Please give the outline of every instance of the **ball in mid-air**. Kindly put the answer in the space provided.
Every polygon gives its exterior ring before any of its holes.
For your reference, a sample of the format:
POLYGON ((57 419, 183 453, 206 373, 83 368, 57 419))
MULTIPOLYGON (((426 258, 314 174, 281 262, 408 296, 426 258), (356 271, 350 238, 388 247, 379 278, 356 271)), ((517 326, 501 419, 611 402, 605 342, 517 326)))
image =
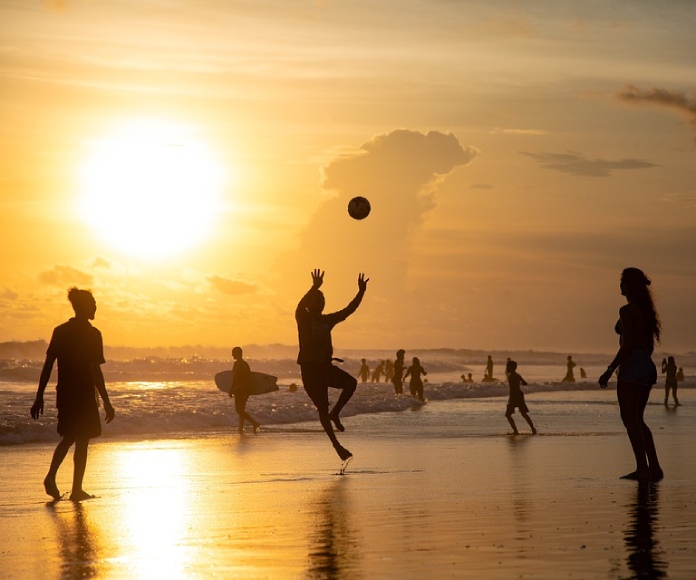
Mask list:
POLYGON ((351 199, 348 205, 348 212, 351 217, 357 220, 361 220, 367 217, 371 211, 371 207, 370 203, 366 198, 361 196, 358 196, 351 199))

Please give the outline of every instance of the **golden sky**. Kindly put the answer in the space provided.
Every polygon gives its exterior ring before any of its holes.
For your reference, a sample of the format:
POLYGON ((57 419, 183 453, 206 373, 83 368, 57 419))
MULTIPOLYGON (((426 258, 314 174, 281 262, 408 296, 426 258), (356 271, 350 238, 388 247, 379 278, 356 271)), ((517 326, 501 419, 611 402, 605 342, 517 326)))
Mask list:
POLYGON ((0 281, 0 341, 48 339, 52 328, 72 315, 66 296, 69 286, 92 288, 98 303, 96 324, 111 346, 239 345, 296 342, 294 307, 311 283, 311 269, 324 268, 327 311, 343 307, 355 295, 359 271, 371 278, 361 310, 334 331, 336 349, 445 347, 599 352, 616 347, 613 325, 623 301, 618 286, 621 269, 637 265, 650 276, 664 327, 663 349, 677 353, 696 348, 696 9, 693 0, 613 0, 608 2, 404 0, 294 0, 236 1, 64 0, 60 2, 5 0, 0 5, 0 233, 3 251, 0 281), (356 194, 370 198, 373 213, 362 222, 346 215, 347 201, 356 194))

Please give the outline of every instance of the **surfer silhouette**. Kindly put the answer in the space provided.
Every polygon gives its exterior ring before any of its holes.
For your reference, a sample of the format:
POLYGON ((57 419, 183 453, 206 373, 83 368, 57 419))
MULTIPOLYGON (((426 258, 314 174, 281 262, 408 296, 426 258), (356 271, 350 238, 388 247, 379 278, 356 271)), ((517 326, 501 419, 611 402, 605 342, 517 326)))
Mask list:
POLYGON ((96 313, 96 302, 91 292, 72 287, 67 294, 76 316, 54 329, 40 377, 36 397, 30 411, 31 416, 35 421, 43 414, 44 406, 43 396, 52 372, 54 362, 58 361, 58 378, 56 388, 56 404, 58 411, 58 421, 57 430, 61 438, 54 452, 44 483, 46 493, 55 500, 62 499, 56 483, 56 475, 71 446, 75 445, 72 491, 69 497, 71 501, 81 501, 95 497, 82 490, 82 486, 87 460, 89 440, 101 435, 101 426, 95 389, 103 401, 107 424, 113 420, 115 412, 110 402, 100 365, 105 363, 101 332, 90 324, 96 313))
POLYGON ((533 435, 537 433, 532 421, 528 414, 529 411, 521 388, 522 384, 526 387, 527 383, 517 371, 517 363, 513 360, 509 360, 506 365, 506 374, 508 378, 509 388, 509 398, 505 415, 512 428, 515 435, 520 434, 512 417, 517 408, 530 427, 533 435))
POLYGON ((232 387, 229 392, 229 396, 235 398, 235 410, 239 416, 238 429, 239 433, 243 435, 245 419, 251 424, 255 433, 261 425, 249 415, 246 410, 246 404, 251 393, 251 372, 249 364, 243 358, 243 351, 241 347, 237 346, 232 349, 231 354, 235 361, 233 365, 232 374, 232 387))
POLYGON ((333 426, 340 432, 345 430, 340 421, 340 412, 353 395, 357 387, 357 379, 333 364, 334 359, 331 332, 335 325, 343 321, 355 311, 361 303, 366 290, 368 281, 361 272, 358 277, 358 291, 356 295, 346 307, 334 313, 324 314, 325 298, 320 289, 324 280, 324 271, 315 268, 312 273, 312 286, 299 302, 295 314, 298 330, 299 351, 297 362, 300 366, 304 389, 317 408, 321 424, 340 458, 344 461, 352 457, 351 453, 338 442, 333 426), (340 389, 341 393, 332 410, 329 411, 328 387, 340 389))

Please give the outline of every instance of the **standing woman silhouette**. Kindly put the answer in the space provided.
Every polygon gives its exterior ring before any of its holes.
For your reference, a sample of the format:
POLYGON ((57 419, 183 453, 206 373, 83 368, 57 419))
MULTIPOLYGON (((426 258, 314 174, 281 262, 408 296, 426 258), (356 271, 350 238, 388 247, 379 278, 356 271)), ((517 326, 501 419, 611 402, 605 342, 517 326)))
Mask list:
POLYGON ((657 371, 651 357, 655 341, 660 341, 661 325, 649 287, 652 281, 638 268, 625 268, 621 274, 620 290, 628 302, 618 310, 620 317, 615 329, 620 336, 620 347, 612 362, 598 380, 601 387, 605 388, 614 371, 619 368, 617 380, 617 395, 622 421, 626 429, 636 461, 636 470, 621 478, 646 481, 660 481, 663 477, 663 472, 660 466, 652 434, 643 417, 652 386, 657 382, 657 371))

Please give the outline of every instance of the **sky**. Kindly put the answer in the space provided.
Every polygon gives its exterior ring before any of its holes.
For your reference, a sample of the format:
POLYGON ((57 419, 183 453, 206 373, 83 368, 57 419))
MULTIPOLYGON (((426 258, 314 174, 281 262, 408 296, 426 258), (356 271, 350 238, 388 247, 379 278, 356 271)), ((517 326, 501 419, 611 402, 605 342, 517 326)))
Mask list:
POLYGON ((294 344, 297 339, 294 309, 311 284, 312 269, 323 269, 327 311, 342 309, 355 295, 360 271, 370 279, 360 310, 334 330, 334 346, 340 348, 456 348, 605 352, 617 348, 613 327, 624 299, 619 292, 620 270, 631 265, 648 273, 663 326, 662 350, 675 353, 696 350, 696 7, 693 1, 425 0, 203 0, 196 2, 157 0, 4 0, 0 5, 0 243, 0 341, 50 339, 51 329, 73 315, 66 294, 71 285, 93 290, 98 306, 95 323, 110 346, 294 344), (360 222, 347 215, 348 200, 357 195, 369 198, 373 212, 360 222))

